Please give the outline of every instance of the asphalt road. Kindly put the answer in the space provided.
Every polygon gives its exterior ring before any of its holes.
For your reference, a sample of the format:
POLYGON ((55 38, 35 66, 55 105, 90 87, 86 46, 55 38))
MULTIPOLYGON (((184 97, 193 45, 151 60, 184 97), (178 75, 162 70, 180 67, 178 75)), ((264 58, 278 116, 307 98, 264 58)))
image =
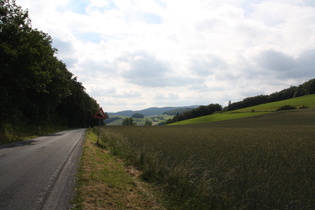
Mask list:
POLYGON ((69 202, 73 195, 73 191, 75 184, 75 176, 79 163, 79 159, 81 155, 85 129, 65 131, 12 144, 6 145, 0 147, 0 209, 69 209, 71 206, 69 202))

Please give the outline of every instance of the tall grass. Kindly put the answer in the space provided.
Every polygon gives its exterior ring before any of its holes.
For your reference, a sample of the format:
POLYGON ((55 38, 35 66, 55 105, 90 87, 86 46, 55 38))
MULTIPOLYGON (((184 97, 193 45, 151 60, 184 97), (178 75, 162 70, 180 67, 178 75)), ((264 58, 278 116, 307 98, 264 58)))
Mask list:
POLYGON ((102 139, 104 145, 111 148, 112 152, 125 158, 143 171, 143 179, 156 183, 168 194, 173 208, 188 209, 315 209, 315 139, 315 125, 314 121, 315 111, 308 110, 307 114, 302 111, 286 114, 286 112, 270 116, 263 116, 244 121, 238 120, 233 126, 231 123, 216 125, 212 123, 186 126, 142 127, 107 127, 102 130, 102 139), (295 124, 294 119, 302 121, 300 125, 295 124), (276 123, 265 123, 273 119, 276 123))
POLYGON ((47 125, 39 127, 35 125, 29 124, 31 125, 20 125, 6 124, 2 124, 0 127, 0 145, 5 144, 11 143, 13 142, 22 140, 37 137, 35 136, 45 135, 63 130, 69 129, 68 127, 52 125, 47 125))

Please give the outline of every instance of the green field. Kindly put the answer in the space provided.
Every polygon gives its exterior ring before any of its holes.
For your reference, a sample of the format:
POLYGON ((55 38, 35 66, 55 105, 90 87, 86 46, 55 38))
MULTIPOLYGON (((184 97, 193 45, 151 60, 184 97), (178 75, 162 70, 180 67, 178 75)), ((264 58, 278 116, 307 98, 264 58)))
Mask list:
POLYGON ((309 108, 315 108, 315 94, 304 96, 281 101, 263 104, 236 110, 220 113, 210 115, 191 119, 177 122, 168 125, 178 125, 193 124, 211 122, 222 121, 236 119, 251 117, 253 117, 269 113, 275 111, 280 107, 285 105, 289 105, 294 106, 297 108, 299 108, 303 106, 307 106, 309 108))
POLYGON ((102 131, 102 141, 110 149, 112 153, 124 158, 131 164, 142 170, 142 178, 157 184, 168 197, 170 209, 315 209, 315 203, 315 119, 315 109, 299 109, 290 111, 281 111, 249 118, 189 125, 173 126, 154 126, 150 127, 128 126, 106 126, 102 131))

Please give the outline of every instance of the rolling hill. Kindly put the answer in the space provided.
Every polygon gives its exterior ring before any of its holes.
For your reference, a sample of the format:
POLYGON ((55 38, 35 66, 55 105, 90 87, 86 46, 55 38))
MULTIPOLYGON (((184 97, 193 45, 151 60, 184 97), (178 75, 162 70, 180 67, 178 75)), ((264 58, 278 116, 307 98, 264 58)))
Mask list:
POLYGON ((121 111, 114 113, 107 113, 110 115, 116 115, 121 116, 130 117, 134 114, 136 113, 140 113, 144 115, 145 117, 157 115, 161 115, 165 112, 166 112, 177 109, 190 108, 196 108, 200 106, 198 105, 191 105, 191 106, 173 107, 153 107, 141 110, 135 111, 129 110, 121 111))
POLYGON ((300 108, 304 106, 308 107, 310 109, 314 109, 315 107, 315 94, 311 94, 313 95, 308 95, 289 99, 275 102, 268 103, 236 110, 225 112, 218 113, 201 117, 185 120, 182 121, 169 124, 170 125, 180 125, 193 124, 211 122, 223 121, 228 120, 244 118, 253 117, 266 114, 271 113, 275 111, 280 107, 285 105, 289 105, 293 106, 297 108, 300 108))

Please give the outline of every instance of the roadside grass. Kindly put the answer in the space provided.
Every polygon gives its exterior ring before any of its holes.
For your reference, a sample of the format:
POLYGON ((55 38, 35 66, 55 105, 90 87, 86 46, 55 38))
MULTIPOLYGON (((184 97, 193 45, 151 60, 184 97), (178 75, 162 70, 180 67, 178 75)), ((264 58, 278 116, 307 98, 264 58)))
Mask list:
POLYGON ((39 130, 39 126, 31 125, 24 125, 14 126, 10 124, 3 124, 0 133, 0 145, 11 143, 18 141, 24 140, 37 137, 39 136, 46 135, 60 131, 69 129, 68 127, 52 125, 41 126, 39 130))
POLYGON ((75 190, 76 195, 73 201, 73 209, 164 209, 156 195, 152 186, 140 181, 138 177, 140 172, 130 166, 126 167, 121 159, 119 159, 106 150, 104 144, 100 140, 100 146, 97 142, 97 129, 92 129, 87 133, 82 155, 80 167, 77 180, 77 186, 75 190))

